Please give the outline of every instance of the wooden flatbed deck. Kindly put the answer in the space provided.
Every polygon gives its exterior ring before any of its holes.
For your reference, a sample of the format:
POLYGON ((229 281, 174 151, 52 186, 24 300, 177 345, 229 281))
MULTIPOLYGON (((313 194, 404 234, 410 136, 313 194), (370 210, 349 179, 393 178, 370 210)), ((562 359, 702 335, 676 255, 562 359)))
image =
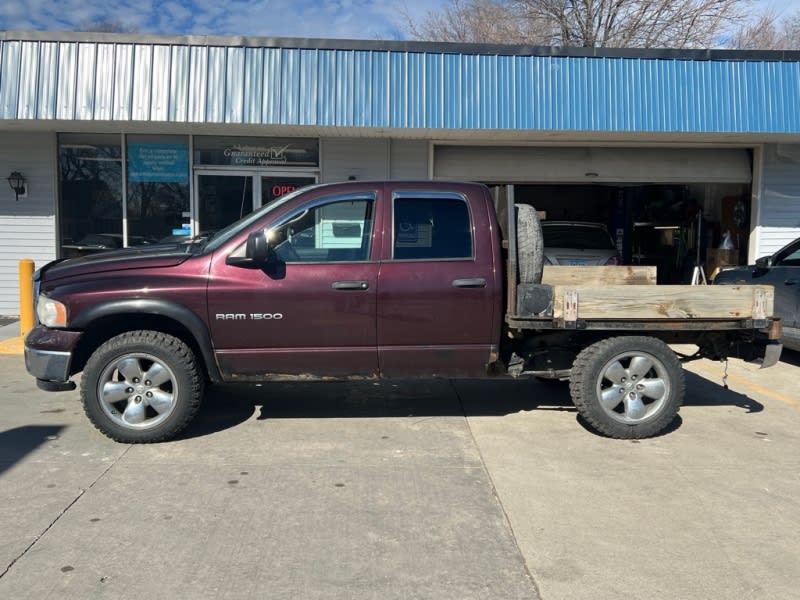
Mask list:
POLYGON ((746 329, 766 327, 774 309, 774 289, 770 286, 755 285, 731 286, 655 285, 655 268, 630 266, 574 267, 555 267, 547 265, 544 270, 543 284, 552 287, 552 301, 548 309, 536 314, 512 314, 506 320, 511 327, 523 329, 538 328, 559 328, 646 330, 654 328, 663 330, 700 329, 746 329))

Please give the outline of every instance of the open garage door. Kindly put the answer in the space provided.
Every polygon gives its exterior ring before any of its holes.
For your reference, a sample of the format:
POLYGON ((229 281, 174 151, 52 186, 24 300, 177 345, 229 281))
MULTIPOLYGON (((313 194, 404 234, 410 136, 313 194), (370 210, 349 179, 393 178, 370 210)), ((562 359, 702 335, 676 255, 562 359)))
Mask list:
POLYGON ((625 183, 750 183, 752 178, 751 159, 746 149, 652 148, 616 148, 436 146, 434 152, 434 179, 475 180, 498 183, 595 183, 602 182, 625 183))
MULTIPOLYGON (((513 185, 515 201, 534 205, 553 226, 552 231, 557 231, 558 223, 586 222, 604 225, 612 236, 624 264, 655 265, 660 283, 688 283, 697 265, 704 267, 709 277, 721 266, 746 262, 750 229, 752 162, 750 151, 745 149, 669 148, 577 148, 436 146, 434 154, 434 178, 476 180, 492 185, 513 185), (719 247, 724 238, 734 247, 723 251, 719 247)), ((569 252, 573 260, 580 253, 569 252)))

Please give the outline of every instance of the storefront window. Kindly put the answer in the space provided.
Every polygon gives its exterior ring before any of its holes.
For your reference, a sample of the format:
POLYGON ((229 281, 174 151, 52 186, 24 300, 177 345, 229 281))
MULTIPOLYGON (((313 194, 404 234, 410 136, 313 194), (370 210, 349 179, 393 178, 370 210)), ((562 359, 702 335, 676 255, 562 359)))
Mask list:
POLYGON ((129 135, 127 139, 127 202, 128 246, 152 243, 171 236, 180 231, 189 232, 190 226, 189 159, 187 136, 161 136, 129 135))
POLYGON ((59 154, 60 188, 59 209, 61 257, 70 257, 123 246, 122 231, 122 166, 120 136, 97 134, 60 134, 59 139, 59 154))

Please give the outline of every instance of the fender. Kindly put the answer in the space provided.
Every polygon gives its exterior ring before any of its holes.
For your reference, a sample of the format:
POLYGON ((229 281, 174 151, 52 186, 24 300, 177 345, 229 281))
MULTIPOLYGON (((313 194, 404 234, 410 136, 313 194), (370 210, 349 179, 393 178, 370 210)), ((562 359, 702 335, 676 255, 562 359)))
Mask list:
POLYGON ((215 358, 212 342, 208 328, 205 322, 193 312, 183 305, 172 301, 154 298, 132 298, 128 299, 118 299, 95 305, 83 311, 69 322, 70 329, 84 329, 99 319, 118 316, 123 313, 130 314, 147 314, 167 317, 181 324, 186 328, 196 341, 208 370, 208 375, 212 382, 218 382, 222 380, 215 358))

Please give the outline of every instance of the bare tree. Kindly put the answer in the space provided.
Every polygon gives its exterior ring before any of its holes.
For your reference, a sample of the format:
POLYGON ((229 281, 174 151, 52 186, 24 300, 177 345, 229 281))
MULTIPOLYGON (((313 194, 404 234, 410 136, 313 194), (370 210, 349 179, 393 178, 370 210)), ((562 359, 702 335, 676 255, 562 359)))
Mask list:
POLYGON ((584 47, 638 47, 701 48, 718 46, 724 33, 744 22, 750 0, 451 0, 442 10, 429 12, 420 23, 410 22, 409 31, 416 39, 502 43, 527 43, 536 45, 584 47))
POLYGON ((524 18, 513 4, 503 0, 450 0, 448 4, 439 10, 429 11, 423 19, 417 22, 407 12, 405 16, 409 32, 414 39, 466 43, 496 43, 517 44, 530 43, 532 39, 538 39, 548 36, 547 30, 538 31, 537 28, 541 23, 524 18))
POLYGON ((800 12, 792 14, 781 19, 773 9, 760 15, 755 19, 747 23, 733 34, 730 45, 734 48, 749 50, 800 50, 800 12))

